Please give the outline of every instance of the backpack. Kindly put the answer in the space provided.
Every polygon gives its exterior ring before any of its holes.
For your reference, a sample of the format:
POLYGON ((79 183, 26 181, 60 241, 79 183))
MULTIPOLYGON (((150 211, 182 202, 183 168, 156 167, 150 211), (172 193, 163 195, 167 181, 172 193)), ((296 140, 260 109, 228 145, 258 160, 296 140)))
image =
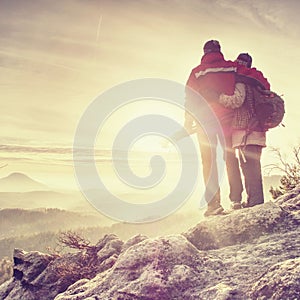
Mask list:
POLYGON ((254 103, 254 111, 256 118, 260 125, 262 129, 267 130, 273 128, 277 126, 282 122, 285 112, 285 108, 284 101, 279 95, 274 92, 267 90, 262 89, 259 85, 252 88, 254 103))

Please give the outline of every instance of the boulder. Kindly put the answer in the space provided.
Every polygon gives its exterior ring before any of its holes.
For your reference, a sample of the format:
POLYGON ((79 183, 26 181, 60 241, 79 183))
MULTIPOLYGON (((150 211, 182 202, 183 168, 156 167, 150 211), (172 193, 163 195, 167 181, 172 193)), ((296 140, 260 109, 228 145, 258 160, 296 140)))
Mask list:
POLYGON ((50 255, 37 252, 26 252, 19 249, 15 249, 14 254, 14 271, 13 278, 0 288, 0 299, 4 299, 8 300, 12 299, 41 300, 53 299, 56 295, 64 291, 72 284, 83 278, 91 279, 96 275, 110 268, 114 265, 123 246, 123 242, 114 235, 106 235, 95 246, 76 253, 70 253, 62 255, 50 255))
POLYGON ((124 244, 122 248, 122 252, 126 251, 126 250, 132 246, 137 244, 147 239, 148 239, 148 237, 144 235, 139 234, 134 236, 128 240, 124 244))
POLYGON ((197 225, 186 232, 184 235, 188 240, 200 250, 207 250, 216 249, 240 243, 250 242, 262 235, 271 234, 277 231, 284 229, 285 225, 291 218, 290 213, 284 210, 279 206, 272 202, 268 202, 263 205, 259 205, 254 207, 235 211, 227 215, 210 217, 201 222, 197 225))
POLYGON ((105 299, 162 299, 189 299, 193 289, 201 289, 220 279, 218 273, 214 271, 224 267, 222 261, 215 257, 209 258, 200 252, 188 241, 181 235, 170 236, 151 239, 147 239, 130 247, 120 255, 115 265, 110 269, 96 277, 91 281, 78 283, 72 286, 65 292, 57 296, 55 300, 69 300, 94 298, 105 299))
POLYGON ((272 267, 256 282, 251 290, 250 295, 251 299, 270 300, 279 300, 284 299, 289 300, 300 299, 300 258, 297 258, 284 261, 277 264, 272 267))
MULTIPOLYGON (((44 254, 36 251, 32 252, 26 252, 20 249, 15 249, 13 257, 14 261, 13 278, 9 281, 4 284, 0 290, 0 299, 23 299, 30 300, 41 299, 45 294, 47 288, 49 288, 46 283, 41 285, 42 284, 35 284, 36 279, 45 271, 50 263, 54 261, 56 257, 53 255, 44 254)), ((48 296, 44 299, 50 299, 48 296)), ((59 290, 59 286, 55 287, 59 290)))
POLYGON ((275 203, 279 205, 286 210, 290 211, 291 212, 297 212, 299 215, 300 207, 300 184, 293 189, 287 193, 279 197, 275 200, 275 203))

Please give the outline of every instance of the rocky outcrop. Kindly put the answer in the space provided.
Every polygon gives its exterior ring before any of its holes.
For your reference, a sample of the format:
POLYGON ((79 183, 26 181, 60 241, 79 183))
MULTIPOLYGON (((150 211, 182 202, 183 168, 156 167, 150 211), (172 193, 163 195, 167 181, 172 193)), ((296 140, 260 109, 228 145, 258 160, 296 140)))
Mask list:
POLYGON ((19 249, 15 249, 14 254, 14 263, 13 278, 1 286, 0 291, 0 299, 20 299, 28 300, 53 299, 58 294, 64 291, 75 282, 85 277, 91 279, 97 274, 109 269, 114 265, 123 246, 123 242, 114 235, 106 235, 93 247, 81 252, 62 255, 63 256, 53 255, 49 255, 37 252, 26 252, 19 249))
POLYGON ((65 293, 56 297, 56 300, 65 299, 92 299, 97 296, 102 299, 143 299, 147 300, 154 299, 189 299, 192 290, 200 290, 207 286, 211 281, 215 282, 220 276, 214 271, 225 266, 218 257, 210 258, 200 252, 188 241, 181 235, 164 237, 145 240, 129 248, 119 256, 119 258, 113 268, 104 273, 97 276, 90 282, 85 282, 81 285, 76 284, 68 289, 65 293))
POLYGON ((139 235, 134 236, 131 238, 125 243, 124 244, 122 250, 123 252, 132 246, 141 242, 147 239, 148 237, 144 235, 139 234, 139 235))
POLYGON ((35 253, 25 253, 19 250, 15 251, 14 278, 0 287, 0 299, 52 299, 59 300, 102 299, 177 300, 215 299, 219 300, 290 299, 300 299, 300 263, 299 259, 300 239, 299 201, 300 186, 288 195, 281 196, 276 203, 270 202, 262 205, 233 212, 229 215, 210 217, 201 222, 183 234, 152 238, 140 235, 134 237, 124 243, 113 235, 104 236, 92 249, 58 257, 35 253), (93 272, 87 272, 91 267, 93 272))
MULTIPOLYGON (((39 252, 26 252, 20 249, 15 249, 14 254, 14 260, 13 279, 5 283, 0 290, 0 299, 27 299, 29 300, 34 299, 45 294, 47 288, 51 289, 51 285, 46 281, 40 282, 39 278, 45 271, 51 262, 55 261, 55 256, 51 255, 44 254, 39 252)), ((60 289, 59 283, 54 288, 55 290, 52 296, 60 292, 64 291, 64 289, 60 289)), ((53 281, 52 279, 52 284, 58 280, 57 275, 53 281)), ((67 288, 68 284, 64 287, 67 288)), ((70 285, 73 282, 69 282, 70 285)))
POLYGON ((206 219, 183 235, 200 250, 210 250, 246 242, 250 242, 265 234, 271 234, 282 230, 286 230, 286 225, 292 217, 289 213, 274 203, 268 201, 268 203, 251 208, 235 211, 228 215, 212 217, 206 219))
POLYGON ((268 270, 255 284, 252 289, 251 294, 252 299, 270 300, 277 299, 300 299, 300 258, 295 259, 291 259, 275 265, 268 270))
POLYGON ((297 185, 292 191, 281 196, 276 199, 276 203, 282 207, 284 209, 288 211, 293 212, 298 215, 300 214, 300 185, 297 185))

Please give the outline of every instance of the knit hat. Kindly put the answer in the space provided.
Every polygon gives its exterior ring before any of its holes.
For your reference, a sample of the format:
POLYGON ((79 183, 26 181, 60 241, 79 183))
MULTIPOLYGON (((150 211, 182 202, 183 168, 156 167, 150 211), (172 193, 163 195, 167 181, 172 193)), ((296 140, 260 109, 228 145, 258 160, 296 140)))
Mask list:
POLYGON ((249 68, 251 68, 252 64, 252 57, 247 53, 243 53, 239 54, 236 60, 237 63, 238 61, 238 63, 243 65, 249 68))
POLYGON ((221 47, 218 41, 216 40, 211 40, 206 42, 203 48, 205 55, 206 53, 215 52, 219 52, 221 51, 221 47))

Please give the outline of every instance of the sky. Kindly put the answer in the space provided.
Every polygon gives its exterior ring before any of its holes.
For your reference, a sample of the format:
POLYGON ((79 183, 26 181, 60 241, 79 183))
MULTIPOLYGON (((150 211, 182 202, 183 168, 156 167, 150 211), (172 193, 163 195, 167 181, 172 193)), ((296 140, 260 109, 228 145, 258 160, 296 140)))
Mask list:
MULTIPOLYGON (((8 165, 1 169, 1 177, 13 172, 23 172, 55 186, 63 186, 63 182, 73 183, 72 145, 79 120, 87 107, 101 93, 123 82, 143 78, 162 78, 185 84, 192 68, 200 63, 203 45, 207 40, 216 39, 220 41, 225 58, 234 60, 240 52, 249 52, 253 58, 253 65, 264 73, 271 84, 271 89, 284 96, 286 107, 285 126, 272 129, 268 134, 268 148, 263 151, 262 164, 272 163, 271 147, 278 147, 288 154, 291 147, 299 144, 298 121, 300 116, 298 100, 298 76, 300 40, 299 1, 295 0, 279 1, 247 0, 243 1, 219 0, 160 1, 156 0, 129 1, 71 0, 0 0, 0 68, 1 110, 0 161, 8 165)), ((97 144, 100 149, 110 149, 114 135, 127 119, 150 111, 174 115, 174 110, 157 105, 150 106, 137 105, 132 111, 130 106, 108 121, 97 144)))

